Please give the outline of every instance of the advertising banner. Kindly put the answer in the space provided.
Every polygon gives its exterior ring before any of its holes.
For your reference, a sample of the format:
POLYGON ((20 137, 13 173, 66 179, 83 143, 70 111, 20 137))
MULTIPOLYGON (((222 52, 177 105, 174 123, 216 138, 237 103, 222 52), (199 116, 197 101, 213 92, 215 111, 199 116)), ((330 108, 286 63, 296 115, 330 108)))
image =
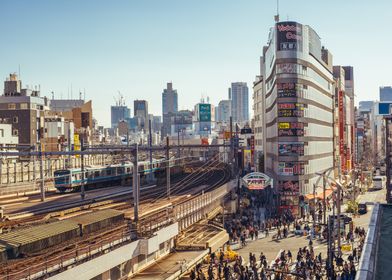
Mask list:
POLYGON ((286 193, 294 195, 298 195, 300 190, 299 187, 299 182, 297 181, 278 181, 278 189, 280 193, 286 193))
POLYGON ((278 116, 281 117, 303 117, 304 115, 304 111, 305 105, 300 103, 278 103, 278 116))
POLYGON ((252 161, 251 150, 249 149, 244 149, 243 152, 243 158, 244 168, 250 168, 251 165, 252 167, 252 161))
POLYGON ((303 156, 304 154, 304 142, 281 142, 278 144, 279 152, 279 156, 303 156))
POLYGON ((296 83, 292 83, 288 82, 290 83, 277 83, 277 89, 278 97, 283 98, 288 97, 286 98, 293 97, 297 97, 297 85, 296 83))
POLYGON ((279 122, 278 125, 278 136, 303 136, 304 134, 304 124, 299 122, 289 122, 291 123, 283 122, 279 122))
POLYGON ((277 36, 277 51, 285 51, 289 50, 302 51, 303 37, 302 25, 298 23, 294 22, 286 21, 288 22, 281 22, 276 24, 277 36))
POLYGON ((304 163, 302 162, 279 162, 278 165, 278 175, 288 176, 297 175, 303 175, 304 173, 304 163))

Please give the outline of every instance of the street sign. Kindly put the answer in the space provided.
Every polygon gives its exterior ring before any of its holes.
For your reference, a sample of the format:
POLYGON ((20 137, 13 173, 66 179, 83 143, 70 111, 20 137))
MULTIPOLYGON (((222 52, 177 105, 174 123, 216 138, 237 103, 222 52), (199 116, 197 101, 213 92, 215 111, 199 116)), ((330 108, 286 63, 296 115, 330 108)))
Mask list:
POLYGON ((347 244, 345 245, 341 245, 341 248, 342 252, 348 252, 352 251, 352 246, 351 244, 347 244))
POLYGON ((273 179, 266 175, 266 174, 258 172, 254 172, 248 174, 242 178, 242 184, 250 190, 262 190, 266 188, 267 186, 271 186, 272 189, 273 187, 273 179))

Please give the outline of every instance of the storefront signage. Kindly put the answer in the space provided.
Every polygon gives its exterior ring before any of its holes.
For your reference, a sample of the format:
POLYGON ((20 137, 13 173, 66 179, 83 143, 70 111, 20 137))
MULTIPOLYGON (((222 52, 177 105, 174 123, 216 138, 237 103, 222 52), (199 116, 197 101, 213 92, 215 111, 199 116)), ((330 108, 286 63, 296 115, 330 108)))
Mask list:
POLYGON ((288 97, 297 97, 296 83, 278 83, 277 86, 278 97, 283 98, 288 97))
POLYGON ((298 194, 300 190, 299 189, 299 182, 297 181, 278 181, 278 189, 280 193, 293 193, 298 194))
POLYGON ((278 175, 287 176, 299 175, 303 175, 304 173, 304 163, 302 162, 279 162, 278 167, 278 175))
POLYGON ((278 116, 281 117, 303 117, 304 115, 304 108, 305 108, 304 104, 298 103, 278 103, 278 116))
POLYGON ((289 122, 291 123, 285 122, 279 122, 278 125, 278 136, 303 136, 304 134, 304 125, 303 123, 295 122, 289 122))

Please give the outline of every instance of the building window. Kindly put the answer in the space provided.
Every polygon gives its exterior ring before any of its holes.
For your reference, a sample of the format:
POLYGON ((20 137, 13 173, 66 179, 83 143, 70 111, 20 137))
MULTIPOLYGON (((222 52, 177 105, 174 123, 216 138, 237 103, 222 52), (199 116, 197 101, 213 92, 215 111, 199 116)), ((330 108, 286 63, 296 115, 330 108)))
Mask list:
POLYGON ((16 108, 16 104, 15 103, 12 103, 8 104, 8 109, 11 110, 15 110, 16 108))
POLYGON ((15 129, 13 131, 13 136, 18 136, 18 131, 19 130, 15 129))
POLYGON ((18 117, 16 116, 14 117, 13 118, 13 123, 18 123, 18 117))
POLYGON ((28 109, 28 104, 26 103, 21 103, 20 105, 20 109, 28 109))
POLYGON ((0 137, 4 137, 4 129, 0 129, 0 137))

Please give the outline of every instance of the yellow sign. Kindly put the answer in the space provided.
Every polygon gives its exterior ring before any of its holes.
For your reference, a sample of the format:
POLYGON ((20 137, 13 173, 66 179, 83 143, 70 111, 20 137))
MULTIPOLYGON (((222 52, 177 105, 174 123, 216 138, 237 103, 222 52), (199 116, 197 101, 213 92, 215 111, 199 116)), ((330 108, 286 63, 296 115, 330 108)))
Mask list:
POLYGON ((286 122, 282 122, 278 123, 278 128, 281 129, 289 129, 290 127, 290 123, 286 122))
MULTIPOLYGON (((79 136, 79 134, 74 134, 74 151, 80 151, 81 149, 80 141, 79 136)), ((81 156, 79 155, 75 155, 76 158, 78 158, 81 156)))
POLYGON ((342 245, 341 248, 342 251, 345 252, 349 252, 353 249, 352 248, 351 244, 345 244, 347 245, 342 245))

